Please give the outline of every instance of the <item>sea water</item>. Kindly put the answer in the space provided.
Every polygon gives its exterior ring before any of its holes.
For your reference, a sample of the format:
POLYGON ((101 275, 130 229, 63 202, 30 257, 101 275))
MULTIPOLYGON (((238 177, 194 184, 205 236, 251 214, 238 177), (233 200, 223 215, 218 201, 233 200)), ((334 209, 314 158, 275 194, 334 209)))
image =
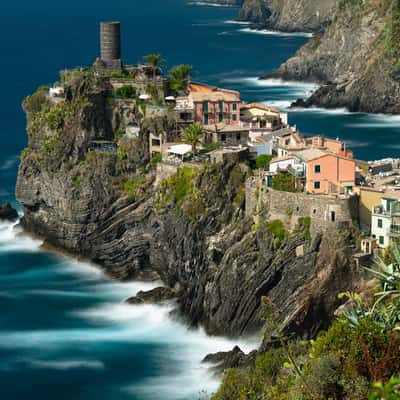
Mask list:
MULTIPOLYGON (((104 276, 95 266, 45 252, 40 248, 41 242, 26 236, 15 224, 1 223, 0 228, 0 399, 140 399, 199 399, 203 390, 210 393, 218 386, 218 379, 200 362, 207 353, 230 349, 237 343, 247 352, 257 345, 257 337, 234 340, 207 337, 202 330, 191 330, 169 316, 173 305, 156 306, 152 305, 135 306, 124 304, 125 298, 154 286, 146 283, 117 283, 104 276)), ((20 105, 23 99, 39 85, 52 83, 58 79, 58 71, 69 67, 91 64, 98 55, 98 23, 103 20, 118 20, 122 21, 123 57, 126 63, 137 63, 145 53, 161 52, 166 60, 166 68, 178 63, 190 63, 194 68, 193 79, 240 90, 244 100, 262 102, 286 109, 294 99, 308 95, 316 89, 316 85, 276 80, 259 81, 257 76, 272 71, 306 42, 308 34, 290 35, 267 31, 255 33, 250 25, 236 22, 237 8, 206 6, 184 0, 96 0, 57 2, 47 0, 4 2, 0 16, 1 85, 0 108, 0 202, 9 201, 16 205, 14 191, 20 151, 26 146, 25 119, 20 105)), ((316 108, 311 110, 295 110, 290 113, 290 122, 307 134, 321 134, 346 140, 355 151, 356 157, 367 159, 398 155, 400 118, 380 115, 352 114, 342 109, 328 111, 316 108)))

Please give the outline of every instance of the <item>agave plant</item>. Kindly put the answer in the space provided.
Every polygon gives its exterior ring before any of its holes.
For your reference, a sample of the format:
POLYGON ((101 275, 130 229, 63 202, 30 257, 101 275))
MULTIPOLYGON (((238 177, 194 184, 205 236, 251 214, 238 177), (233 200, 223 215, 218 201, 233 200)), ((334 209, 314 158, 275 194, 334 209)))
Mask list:
POLYGON ((376 300, 371 307, 366 307, 362 299, 358 294, 350 292, 342 293, 338 296, 341 298, 346 297, 350 300, 350 305, 343 314, 343 318, 353 327, 357 326, 361 319, 368 317, 372 318, 376 323, 380 325, 385 329, 396 330, 400 331, 400 246, 397 244, 393 244, 393 252, 394 262, 390 264, 386 264, 382 259, 377 260, 377 269, 364 268, 368 271, 379 281, 379 291, 375 294, 376 300))

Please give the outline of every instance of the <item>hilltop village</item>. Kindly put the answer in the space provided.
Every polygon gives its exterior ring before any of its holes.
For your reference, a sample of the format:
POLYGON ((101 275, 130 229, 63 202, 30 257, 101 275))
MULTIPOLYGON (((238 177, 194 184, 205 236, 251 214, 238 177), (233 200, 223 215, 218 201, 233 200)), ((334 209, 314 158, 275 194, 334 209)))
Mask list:
POLYGON ((400 256, 396 243, 400 232, 399 159, 389 159, 370 162, 357 160, 345 142, 318 134, 305 136, 290 124, 290 115, 268 105, 242 101, 240 92, 195 81, 191 78, 191 65, 176 65, 164 74, 162 58, 157 54, 146 55, 140 65, 122 64, 120 41, 120 23, 101 23, 101 54, 92 66, 61 71, 61 81, 49 87, 41 87, 22 103, 27 116, 28 147, 22 151, 15 194, 25 211, 21 223, 25 230, 45 239, 46 244, 93 261, 112 277, 121 280, 163 281, 162 286, 127 299, 127 303, 138 304, 174 300, 177 313, 192 326, 202 325, 208 334, 231 336, 262 333, 262 342, 258 350, 247 355, 237 348, 227 354, 211 356, 222 369, 234 367, 226 376, 214 400, 269 398, 273 400, 292 399, 318 400, 327 398, 365 400, 370 392, 370 382, 389 380, 398 370, 400 351, 398 333, 398 264, 400 256), (377 255, 383 256, 382 271, 365 270, 364 266, 373 266, 377 255), (383 284, 375 292, 372 274, 383 284), (257 393, 243 398, 241 393, 257 393), (385 297, 375 301, 376 293, 385 297))
POLYGON ((112 138, 94 137, 87 145, 87 151, 119 153, 130 140, 137 140, 142 126, 151 121, 165 121, 151 125, 144 146, 152 163, 163 177, 170 176, 180 168, 198 168, 205 163, 244 162, 257 171, 256 176, 248 178, 246 189, 246 212, 258 222, 258 216, 262 211, 262 204, 269 204, 269 210, 275 219, 284 220, 290 229, 295 229, 298 218, 309 218, 311 232, 357 224, 363 236, 356 257, 365 258, 382 249, 389 249, 392 243, 400 234, 400 159, 390 159, 367 162, 355 159, 352 151, 339 138, 331 139, 321 135, 305 136, 288 122, 288 114, 266 104, 244 102, 241 98, 240 92, 193 81, 190 76, 191 65, 179 65, 172 68, 166 76, 162 73, 163 61, 160 55, 152 54, 144 57, 145 63, 137 65, 124 65, 121 60, 120 37, 120 24, 115 22, 101 24, 101 54, 92 67, 62 72, 62 83, 48 89, 47 97, 50 102, 56 104, 65 101, 66 86, 74 79, 82 75, 90 75, 107 80, 112 88, 109 96, 123 112, 124 116, 112 138))

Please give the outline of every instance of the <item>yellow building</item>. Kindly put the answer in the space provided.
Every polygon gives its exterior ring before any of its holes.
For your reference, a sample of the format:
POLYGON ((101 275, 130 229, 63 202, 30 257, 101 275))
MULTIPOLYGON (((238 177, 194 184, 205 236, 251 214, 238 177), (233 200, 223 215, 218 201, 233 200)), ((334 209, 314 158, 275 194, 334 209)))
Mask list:
POLYGON ((384 194, 384 190, 380 189, 377 189, 369 187, 359 187, 359 214, 360 224, 363 225, 371 226, 371 220, 373 209, 373 207, 381 203, 381 199, 384 194))

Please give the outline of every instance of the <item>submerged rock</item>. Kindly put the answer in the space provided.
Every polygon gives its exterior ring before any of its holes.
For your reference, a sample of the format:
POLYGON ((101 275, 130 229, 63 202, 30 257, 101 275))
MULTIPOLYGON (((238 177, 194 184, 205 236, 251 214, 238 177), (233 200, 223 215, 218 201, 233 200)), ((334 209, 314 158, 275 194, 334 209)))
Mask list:
POLYGON ((5 203, 7 204, 0 205, 0 220, 14 222, 18 219, 18 214, 16 210, 9 204, 11 203, 5 203))
POLYGON ((158 287, 148 291, 140 291, 133 297, 127 298, 126 302, 130 304, 156 303, 160 303, 171 300, 176 298, 176 290, 166 287, 158 287))

